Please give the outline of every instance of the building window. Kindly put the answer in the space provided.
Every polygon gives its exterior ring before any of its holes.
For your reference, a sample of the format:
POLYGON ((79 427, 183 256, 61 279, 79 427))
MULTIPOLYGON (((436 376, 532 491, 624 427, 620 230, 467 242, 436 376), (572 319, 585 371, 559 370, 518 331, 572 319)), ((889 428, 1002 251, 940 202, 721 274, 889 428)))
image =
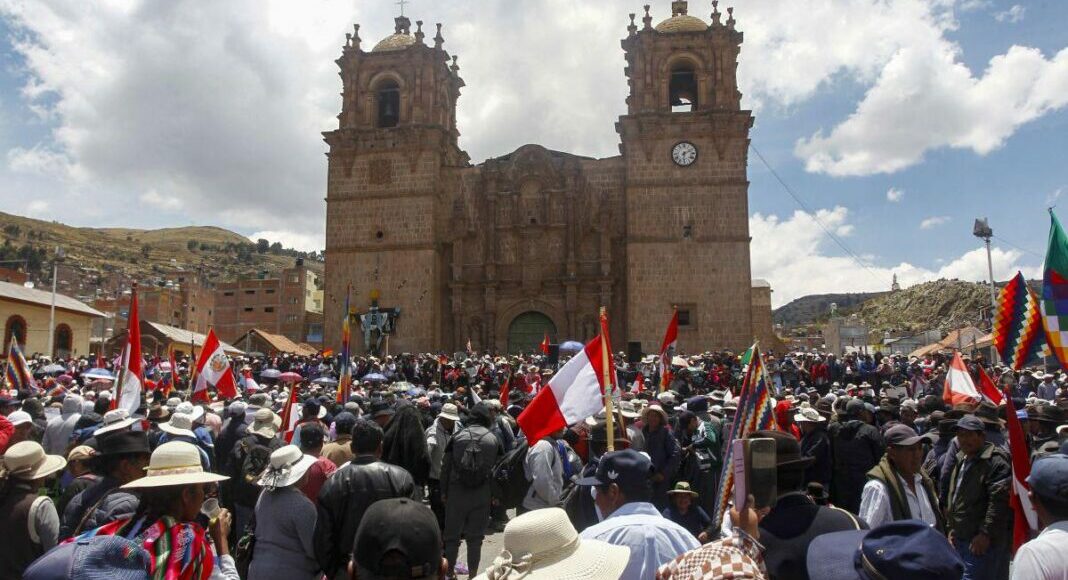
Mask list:
POLYGON ((225 291, 224 294, 224 296, 234 296, 234 292, 232 291, 225 291))
POLYGON ((687 112, 697 110, 698 103, 697 96, 697 79, 693 66, 686 61, 673 66, 669 83, 669 103, 672 112, 687 112))
POLYGON ((244 310, 244 312, 253 312, 253 307, 246 307, 242 310, 244 310))
POLYGON ((247 295, 253 295, 255 294, 255 290, 246 290, 243 292, 247 295))
POLYGON ((679 327, 687 327, 691 326, 691 314, 689 309, 678 309, 678 315, 679 327))
POLYGON ((381 128, 387 128, 396 127, 399 123, 399 87, 395 81, 391 80, 387 80, 378 85, 375 93, 376 107, 376 127, 381 128))
POLYGON ((290 283, 294 284, 298 284, 300 280, 299 275, 293 275, 290 279, 290 283))
POLYGON ((56 326, 55 332, 53 352, 53 356, 59 358, 67 358, 71 356, 73 343, 73 334, 69 325, 65 324, 60 324, 56 326))
POLYGON ((265 307, 264 310, 264 312, 268 313, 272 313, 275 311, 274 307, 265 307))
POLYGON ((291 314, 287 316, 286 319, 289 322, 294 322, 297 320, 297 316, 292 314, 291 314))
POLYGON ((269 288, 265 290, 266 295, 267 294, 273 294, 275 293, 275 289, 271 288, 269 288))
POLYGON ((11 315, 5 323, 4 334, 4 355, 6 356, 12 337, 21 347, 25 346, 27 334, 27 324, 24 318, 18 315, 11 315))

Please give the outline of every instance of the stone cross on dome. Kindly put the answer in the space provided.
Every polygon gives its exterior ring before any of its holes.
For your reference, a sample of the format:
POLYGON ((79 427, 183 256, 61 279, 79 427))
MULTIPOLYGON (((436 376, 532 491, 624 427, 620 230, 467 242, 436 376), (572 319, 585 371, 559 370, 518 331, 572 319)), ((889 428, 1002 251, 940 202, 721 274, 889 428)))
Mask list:
POLYGON ((400 6, 400 16, 404 17, 404 9, 405 5, 410 2, 407 0, 400 0, 395 3, 400 6))

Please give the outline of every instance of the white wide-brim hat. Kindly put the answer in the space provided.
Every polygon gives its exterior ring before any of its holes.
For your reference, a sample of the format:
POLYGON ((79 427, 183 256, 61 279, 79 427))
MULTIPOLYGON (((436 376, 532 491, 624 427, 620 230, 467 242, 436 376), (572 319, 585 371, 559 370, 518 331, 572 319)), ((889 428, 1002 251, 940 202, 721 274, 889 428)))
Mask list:
POLYGON ((176 407, 175 412, 182 413, 190 415, 194 423, 204 415, 204 408, 187 401, 181 403, 176 407))
POLYGON ((314 456, 304 454, 297 445, 286 445, 276 450, 271 454, 270 463, 259 479, 258 484, 265 489, 273 489, 291 486, 299 481, 311 466, 318 460, 314 456))
POLYGON ((204 471, 201 461, 201 457, 197 447, 190 443, 179 441, 173 441, 162 444, 153 451, 145 476, 121 486, 125 489, 148 488, 216 482, 227 480, 227 476, 204 471))
POLYGON ((173 435, 192 437, 197 437, 192 430, 192 419, 190 415, 183 413, 177 412, 171 416, 169 422, 159 424, 159 428, 163 431, 173 435))
POLYGON ((23 441, 10 446, 2 458, 2 465, 9 473, 9 477, 20 480, 31 481, 47 477, 62 470, 67 465, 67 460, 61 456, 46 454, 42 446, 34 441, 23 441))
POLYGON ((477 579, 486 579, 491 571, 498 578, 511 571, 526 580, 598 580, 619 578, 629 562, 629 548, 600 541, 580 538, 564 511, 559 508, 545 508, 520 515, 509 522, 504 531, 504 548, 484 574, 477 579))
POLYGON ((94 436, 99 435, 126 428, 136 422, 135 419, 129 418, 129 412, 125 409, 114 409, 105 413, 102 426, 94 431, 94 436))
POLYGON ((442 406, 441 410, 438 415, 438 417, 454 421, 461 421, 458 413, 458 409, 456 405, 451 403, 447 403, 442 406))

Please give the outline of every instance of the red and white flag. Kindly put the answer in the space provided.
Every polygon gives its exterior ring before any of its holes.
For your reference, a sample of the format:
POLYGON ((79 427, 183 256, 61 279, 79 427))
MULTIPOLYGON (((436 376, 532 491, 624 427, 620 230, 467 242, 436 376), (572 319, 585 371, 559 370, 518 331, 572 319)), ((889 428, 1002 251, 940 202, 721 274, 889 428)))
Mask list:
POLYGON ((645 391, 644 380, 644 374, 639 371, 636 378, 635 385, 635 389, 637 393, 641 393, 645 391))
POLYGON ((675 309, 666 331, 659 354, 660 366, 660 391, 665 390, 670 381, 670 363, 672 355, 677 346, 679 314, 677 309, 675 309))
POLYGON ((282 413, 281 421, 285 440, 288 444, 292 441, 294 430, 301 417, 298 407, 300 403, 297 396, 298 392, 298 383, 294 382, 290 384, 289 396, 282 413))
POLYGON ((242 371, 243 385, 242 385, 247 394, 253 394, 258 391, 259 387, 253 378, 251 369, 242 371))
POLYGON ((599 412, 604 406, 602 381, 604 373, 600 336, 592 340, 551 378, 547 386, 541 389, 516 420, 531 446, 547 435, 599 412))
POLYGON ((112 398, 110 405, 112 410, 117 409, 126 409, 131 416, 140 408, 144 381, 143 374, 143 362, 139 321, 137 291, 136 286, 132 289, 131 304, 128 320, 128 338, 126 347, 121 355, 121 371, 114 388, 119 391, 112 398))
POLYGON ((976 388, 975 384, 964 363, 959 351, 956 351, 949 367, 944 386, 943 399, 946 404, 951 406, 963 403, 975 403, 982 400, 982 396, 976 388))
POLYGON ((1031 463, 1028 445, 1011 397, 1005 397, 1006 405, 1006 419, 1009 435, 1009 448, 1012 465, 1012 484, 1010 490, 1010 505, 1014 513, 1014 523, 1012 553, 1014 553, 1023 543, 1029 541, 1038 528, 1037 514, 1028 496, 1029 486, 1026 480, 1030 476, 1031 463))
POLYGON ((197 377, 192 397, 194 401, 208 402, 208 384, 214 385, 222 397, 229 399, 237 396, 236 383, 230 366, 230 362, 212 327, 206 338, 196 365, 197 377))
POLYGON ((980 390, 984 396, 990 400, 994 405, 1001 405, 1004 398, 994 382, 986 372, 981 365, 979 365, 980 381, 980 390))

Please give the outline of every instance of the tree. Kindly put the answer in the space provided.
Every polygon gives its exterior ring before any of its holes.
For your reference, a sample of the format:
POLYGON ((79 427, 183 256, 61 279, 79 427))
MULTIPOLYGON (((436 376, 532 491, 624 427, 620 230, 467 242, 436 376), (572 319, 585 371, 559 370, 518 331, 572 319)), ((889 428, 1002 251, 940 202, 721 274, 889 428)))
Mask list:
POLYGON ((198 240, 193 239, 189 239, 187 243, 187 250, 192 251, 196 250, 199 244, 198 240))
POLYGON ((256 243, 256 249, 257 253, 261 254, 265 254, 270 248, 270 244, 267 239, 259 238, 256 243))
POLYGON ((283 248, 280 242, 274 242, 269 248, 271 253, 275 255, 279 255, 283 252, 283 248))

